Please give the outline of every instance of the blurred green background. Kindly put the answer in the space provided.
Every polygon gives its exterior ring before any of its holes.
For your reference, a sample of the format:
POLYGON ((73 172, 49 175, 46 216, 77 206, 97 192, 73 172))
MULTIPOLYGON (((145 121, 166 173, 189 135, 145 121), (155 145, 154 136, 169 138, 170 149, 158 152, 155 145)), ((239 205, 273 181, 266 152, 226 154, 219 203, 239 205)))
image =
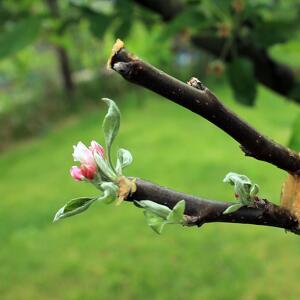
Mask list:
POLYGON ((142 88, 128 84, 118 75, 106 69, 106 62, 116 37, 122 38, 131 52, 184 81, 196 75, 229 107, 256 128, 276 141, 299 150, 299 90, 298 82, 300 63, 299 1, 164 1, 74 1, 35 1, 29 0, 15 1, 1 0, 0 5, 0 237, 0 299, 299 299, 300 289, 299 237, 279 229, 257 226, 215 223, 206 225, 199 229, 168 226, 160 237, 146 226, 142 212, 128 202, 117 207, 96 204, 84 214, 52 224, 54 213, 69 199, 80 196, 95 195, 96 191, 88 184, 74 182, 68 173, 72 164, 72 146, 79 141, 89 143, 93 138, 103 144, 101 125, 106 108, 98 99, 108 96, 117 102, 122 112, 121 130, 114 147, 125 147, 133 153, 134 162, 125 175, 140 177, 177 190, 211 199, 233 201, 232 189, 221 182, 228 171, 245 174, 260 185, 262 196, 279 204, 281 185, 286 176, 285 172, 265 163, 244 157, 237 143, 204 119, 142 88), (246 41, 264 54, 275 73, 273 81, 279 78, 275 63, 285 63, 294 76, 288 91, 279 91, 274 88, 266 88, 257 68, 255 59, 239 50, 239 41, 246 41), (193 44, 193 34, 201 34, 225 41, 218 55, 193 44))

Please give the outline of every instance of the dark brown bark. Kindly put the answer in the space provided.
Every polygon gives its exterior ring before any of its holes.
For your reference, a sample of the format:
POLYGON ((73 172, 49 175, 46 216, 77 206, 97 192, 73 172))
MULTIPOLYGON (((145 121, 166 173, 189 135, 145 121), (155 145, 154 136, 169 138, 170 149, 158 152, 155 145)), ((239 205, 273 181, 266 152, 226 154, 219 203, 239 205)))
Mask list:
POLYGON ((223 105, 215 95, 206 87, 201 84, 199 89, 184 83, 174 78, 137 58, 129 54, 123 47, 113 56, 110 63, 112 68, 123 76, 126 80, 149 89, 161 95, 203 117, 214 124, 240 143, 242 149, 247 155, 272 164, 291 173, 295 173, 299 174, 300 168, 300 156, 295 152, 276 143, 260 133, 223 105))
MULTIPOLYGON (((282 64, 271 58, 266 49, 260 48, 255 45, 251 41, 243 39, 235 39, 235 48, 236 54, 246 57, 252 61, 255 69, 255 75, 258 81, 274 91, 284 96, 289 100, 299 103, 300 101, 300 97, 295 95, 293 91, 299 84, 296 79, 296 76, 292 69, 286 65, 282 64)), ((135 2, 144 6, 159 14, 165 21, 169 21, 186 8, 181 1, 176 0, 172 0, 172 5, 169 5, 167 10, 164 4, 164 1, 158 0, 149 1, 145 0, 134 0, 135 2), (151 1, 151 6, 147 4, 151 1)), ((198 34, 192 36, 192 41, 194 45, 207 51, 216 56, 220 57, 224 47, 225 39, 211 36, 202 36, 198 34)), ((228 62, 231 58, 231 54, 229 53, 223 58, 228 62)))
POLYGON ((228 207, 234 203, 209 200, 189 195, 172 190, 138 178, 136 181, 137 190, 125 201, 143 200, 147 199, 168 207, 171 209, 175 206, 178 201, 185 200, 186 205, 185 212, 188 225, 191 226, 195 225, 200 226, 206 223, 217 222, 223 222, 249 224, 268 226, 283 228, 298 234, 300 233, 299 228, 299 223, 296 217, 287 210, 272 203, 266 200, 259 200, 260 203, 257 208, 242 207, 237 211, 233 213, 224 215, 223 213, 228 207))
MULTIPOLYGON (((58 60, 59 64, 60 72, 62 79, 64 88, 66 92, 70 93, 74 90, 74 86, 75 86, 73 81, 72 74, 69 57, 67 51, 64 47, 58 45, 54 45, 58 60)), ((58 18, 60 17, 58 4, 56 0, 46 0, 46 2, 51 13, 54 18, 58 18)))

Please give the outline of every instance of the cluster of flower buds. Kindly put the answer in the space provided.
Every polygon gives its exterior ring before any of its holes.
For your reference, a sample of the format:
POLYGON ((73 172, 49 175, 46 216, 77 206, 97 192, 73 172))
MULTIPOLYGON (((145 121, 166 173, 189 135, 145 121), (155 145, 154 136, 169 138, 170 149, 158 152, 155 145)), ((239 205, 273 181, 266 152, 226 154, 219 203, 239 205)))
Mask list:
POLYGON ((104 118, 102 126, 104 134, 104 138, 106 149, 104 153, 104 148, 95 141, 92 141, 88 147, 81 142, 74 146, 73 155, 74 161, 79 162, 79 166, 74 166, 70 169, 70 173, 73 179, 77 181, 85 181, 94 185, 97 189, 101 191, 101 194, 93 197, 81 197, 73 199, 68 202, 61 208, 57 212, 54 218, 55 221, 81 213, 88 209, 94 202, 100 202, 108 204, 112 203, 119 204, 131 193, 136 190, 135 182, 123 176, 123 169, 132 163, 133 159, 131 154, 128 150, 121 148, 117 151, 117 156, 116 163, 113 164, 110 153, 112 144, 118 133, 120 122, 120 112, 116 104, 110 99, 104 98, 103 100, 108 106, 108 111, 104 118))
POLYGON ((88 147, 81 142, 80 142, 75 146, 72 147, 74 148, 73 155, 74 161, 80 162, 80 166, 74 166, 70 169, 70 173, 73 178, 78 181, 87 180, 93 180, 97 174, 98 170, 97 164, 95 158, 95 154, 100 155, 104 159, 104 148, 95 141, 92 141, 90 146, 88 147))

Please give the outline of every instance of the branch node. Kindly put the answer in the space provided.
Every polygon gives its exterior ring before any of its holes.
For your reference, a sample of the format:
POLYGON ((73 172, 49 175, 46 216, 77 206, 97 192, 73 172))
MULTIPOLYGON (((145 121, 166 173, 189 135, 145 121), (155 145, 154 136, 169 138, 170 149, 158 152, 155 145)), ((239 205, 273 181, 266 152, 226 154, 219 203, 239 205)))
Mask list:
POLYGON ((130 67, 130 63, 122 62, 115 62, 117 63, 113 64, 112 68, 119 73, 124 76, 130 76, 132 71, 130 67))
POLYGON ((204 91, 206 88, 206 87, 200 80, 195 77, 193 77, 186 83, 189 85, 199 90, 200 90, 204 91))

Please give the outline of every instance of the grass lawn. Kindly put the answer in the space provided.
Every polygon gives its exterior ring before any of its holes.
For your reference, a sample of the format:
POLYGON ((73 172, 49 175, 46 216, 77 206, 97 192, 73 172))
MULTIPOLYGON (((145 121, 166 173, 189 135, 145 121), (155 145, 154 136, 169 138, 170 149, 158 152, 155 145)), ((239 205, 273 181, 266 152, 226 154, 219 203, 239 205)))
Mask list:
MULTIPOLYGON (((98 109, 73 116, 56 126, 47 136, 22 144, 0 156, 0 236, 1 240, 0 257, 0 299, 213 299, 299 299, 300 289, 300 238, 276 228, 229 224, 211 224, 198 228, 167 227, 160 237, 146 226, 142 212, 127 202, 118 207, 96 204, 84 214, 53 224, 52 219, 57 209, 73 197, 96 194, 96 190, 87 184, 74 182, 69 175, 69 168, 73 164, 71 154, 73 144, 80 140, 87 142, 94 138, 103 141, 100 125, 106 108, 100 103, 98 109)), ((223 176, 230 171, 246 174, 261 186, 261 195, 278 202, 282 183, 286 173, 265 163, 244 157, 237 144, 208 122, 174 104, 164 100, 153 94, 136 89, 118 100, 122 113, 121 131, 115 145, 130 149, 134 156, 134 163, 127 171, 128 175, 141 177, 175 189, 213 199, 232 200, 232 188, 222 183, 223 176)), ((279 142, 287 144, 291 126, 298 112, 296 106, 271 93, 261 89, 255 110, 234 104, 229 89, 218 87, 215 92, 235 111, 257 128, 279 142)))

